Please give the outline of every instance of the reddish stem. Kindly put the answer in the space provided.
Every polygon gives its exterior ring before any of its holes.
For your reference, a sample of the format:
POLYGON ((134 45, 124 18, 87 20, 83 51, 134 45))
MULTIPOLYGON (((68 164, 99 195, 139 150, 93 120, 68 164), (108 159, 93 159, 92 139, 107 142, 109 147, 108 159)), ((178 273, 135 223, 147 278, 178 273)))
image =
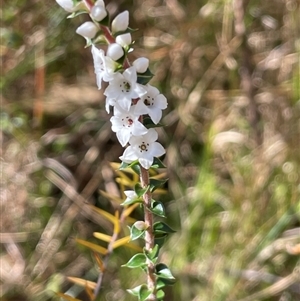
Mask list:
MULTIPOLYGON (((152 195, 149 189, 143 196, 144 204, 144 220, 147 226, 147 229, 145 233, 145 248, 147 252, 153 250, 155 237, 153 231, 153 215, 151 211, 150 212, 152 195)), ((153 291, 151 295, 146 299, 154 301, 156 300, 156 293, 155 288, 156 288, 155 265, 149 260, 147 260, 148 271, 147 274, 147 285, 149 289, 153 291)), ((140 178, 142 187, 145 188, 149 185, 150 181, 149 180, 149 171, 141 166, 140 167, 141 171, 140 178)))
POLYGON ((88 9, 91 10, 91 9, 94 5, 94 2, 90 0, 83 0, 83 1, 88 9))

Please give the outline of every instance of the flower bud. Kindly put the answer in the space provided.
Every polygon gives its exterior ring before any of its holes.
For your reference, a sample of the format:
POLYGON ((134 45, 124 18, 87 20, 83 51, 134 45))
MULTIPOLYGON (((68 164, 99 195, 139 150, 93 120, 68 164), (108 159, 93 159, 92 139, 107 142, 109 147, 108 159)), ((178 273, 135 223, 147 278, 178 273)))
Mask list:
POLYGON ((116 38, 116 42, 120 45, 125 48, 127 46, 131 44, 132 40, 131 35, 130 33, 125 33, 127 34, 118 35, 116 38))
POLYGON ((129 22, 129 13, 128 11, 124 11, 115 17, 115 18, 112 22, 111 26, 113 34, 114 33, 118 32, 122 32, 124 31, 128 28, 129 22))
POLYGON ((105 4, 103 0, 97 0, 94 5, 96 6, 100 6, 105 8, 105 4))
POLYGON ((134 223, 135 228, 136 228, 141 231, 146 230, 148 228, 146 223, 143 221, 138 221, 134 223))
POLYGON ((76 33, 86 38, 92 39, 93 38, 94 38, 97 33, 99 29, 96 24, 90 21, 87 21, 77 28, 76 33))
POLYGON ((115 43, 108 45, 107 54, 107 56, 116 61, 121 58, 124 54, 124 50, 123 49, 119 44, 115 43))
POLYGON ((143 57, 136 59, 133 63, 133 65, 136 69, 137 73, 142 73, 146 72, 148 67, 149 67, 149 60, 147 58, 143 57))
POLYGON ((107 12, 105 8, 105 7, 99 5, 95 5, 91 10, 91 13, 90 14, 93 19, 97 21, 101 21, 107 16, 107 12))
POLYGON ((73 1, 71 0, 56 0, 56 1, 62 8, 68 12, 72 12, 75 11, 75 7, 73 1))

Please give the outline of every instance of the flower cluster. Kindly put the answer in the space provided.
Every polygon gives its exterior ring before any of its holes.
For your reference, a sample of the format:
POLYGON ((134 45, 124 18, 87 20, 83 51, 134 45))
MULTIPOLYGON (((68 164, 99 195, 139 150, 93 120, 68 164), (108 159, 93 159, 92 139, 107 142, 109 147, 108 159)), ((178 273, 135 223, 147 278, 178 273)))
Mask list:
POLYGON ((162 116, 162 110, 167 107, 167 101, 164 95, 160 94, 158 89, 152 86, 148 83, 152 76, 149 70, 149 60, 143 57, 137 59, 130 65, 127 55, 133 50, 132 43, 131 29, 129 27, 129 12, 125 11, 116 16, 111 23, 103 0, 98 0, 94 3, 90 1, 62 0, 56 0, 59 5, 69 12, 72 12, 74 16, 82 11, 86 12, 90 15, 91 21, 87 21, 77 28, 76 32, 85 38, 89 47, 90 45, 93 58, 97 84, 98 88, 101 89, 103 81, 109 83, 104 92, 106 99, 106 110, 109 114, 111 106, 113 109, 113 115, 110 120, 112 124, 112 131, 115 132, 120 143, 123 147, 128 146, 120 158, 124 163, 131 163, 138 160, 143 168, 148 169, 152 166, 155 157, 162 156, 165 152, 164 148, 157 141, 158 135, 154 127, 158 125, 162 116), (97 47, 98 44, 107 45, 106 51, 97 47), (147 117, 148 123, 144 122, 147 117))

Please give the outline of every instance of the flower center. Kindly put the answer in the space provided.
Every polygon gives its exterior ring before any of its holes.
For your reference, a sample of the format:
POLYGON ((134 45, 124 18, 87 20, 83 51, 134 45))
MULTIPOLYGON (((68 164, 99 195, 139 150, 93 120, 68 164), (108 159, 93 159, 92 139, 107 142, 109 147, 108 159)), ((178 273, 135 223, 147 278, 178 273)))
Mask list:
POLYGON ((144 142, 143 141, 141 145, 139 145, 140 151, 141 152, 146 151, 147 153, 149 145, 147 142, 147 144, 144 142))
POLYGON ((153 105, 154 101, 154 98, 149 96, 146 96, 145 100, 144 98, 144 103, 146 106, 150 106, 153 105))
POLYGON ((120 85, 120 86, 122 93, 126 93, 130 92, 131 85, 129 85, 131 84, 125 81, 123 81, 120 85))
POLYGON ((122 118, 124 128, 125 127, 131 127, 134 122, 132 118, 129 116, 124 117, 126 118, 122 118))

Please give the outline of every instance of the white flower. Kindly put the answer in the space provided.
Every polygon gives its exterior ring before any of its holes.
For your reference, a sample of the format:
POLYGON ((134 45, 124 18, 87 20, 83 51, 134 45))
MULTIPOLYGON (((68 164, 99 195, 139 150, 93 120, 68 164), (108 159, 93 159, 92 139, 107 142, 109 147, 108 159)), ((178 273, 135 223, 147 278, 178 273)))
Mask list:
POLYGON ((162 116, 162 110, 167 108, 167 101, 165 96, 161 94, 160 94, 158 89, 148 84, 144 87, 147 89, 147 93, 140 97, 140 99, 137 103, 135 107, 135 114, 139 115, 148 114, 151 118, 154 123, 157 124, 160 120, 162 116))
POLYGON ((98 6, 105 7, 105 4, 103 0, 98 0, 95 2, 95 6, 98 6))
POLYGON ((115 104, 114 111, 114 115, 110 120, 112 124, 112 131, 115 132, 118 139, 120 143, 123 147, 127 144, 129 140, 133 135, 135 136, 139 136, 147 133, 147 128, 138 120, 140 116, 134 115, 134 106, 131 107, 129 111, 125 111, 120 107, 116 105, 115 104))
POLYGON ((120 45, 116 43, 113 43, 108 46, 108 47, 106 55, 115 61, 119 60, 124 54, 124 50, 123 49, 120 45))
POLYGON ((114 33, 121 32, 125 31, 128 27, 129 23, 129 13, 128 11, 124 11, 115 17, 115 18, 112 22, 111 26, 113 34, 114 33))
POLYGON ((149 169, 153 163, 154 157, 158 157, 164 155, 165 151, 161 144, 155 141, 157 140, 158 136, 157 132, 153 129, 149 129, 147 133, 141 136, 132 136, 129 141, 130 145, 125 150, 123 154, 120 158, 123 162, 128 163, 138 160, 141 165, 146 169, 149 169))
POLYGON ((90 21, 87 21, 77 28, 76 33, 86 38, 91 39, 95 37, 99 29, 97 25, 94 23, 90 21))
POLYGON ((101 21, 107 16, 107 12, 104 6, 100 5, 94 5, 91 10, 91 12, 90 14, 93 19, 99 22, 100 21, 101 21))
POLYGON ((75 7, 73 1, 71 0, 56 0, 56 1, 62 8, 68 12, 73 12, 75 11, 75 7))
POLYGON ((116 38, 116 42, 120 45, 125 48, 129 46, 132 42, 131 34, 129 33, 125 33, 127 34, 118 35, 116 38))
POLYGON ((133 62, 133 65, 136 69, 138 73, 142 73, 146 72, 148 67, 149 67, 149 61, 148 59, 144 57, 141 57, 137 59, 133 62))
POLYGON ((110 58, 105 56, 104 51, 101 49, 96 48, 93 44, 91 50, 93 58, 94 64, 94 68, 96 76, 98 89, 101 89, 101 86, 102 80, 107 82, 108 81, 113 79, 113 77, 114 71, 116 67, 116 63, 110 58))
POLYGON ((117 73, 113 76, 113 80, 109 81, 109 85, 106 89, 104 93, 107 97, 107 101, 113 100, 117 102, 124 110, 129 110, 133 99, 138 98, 142 96, 147 92, 143 86, 137 83, 137 75, 136 71, 134 67, 130 67, 123 72, 123 74, 117 73))

